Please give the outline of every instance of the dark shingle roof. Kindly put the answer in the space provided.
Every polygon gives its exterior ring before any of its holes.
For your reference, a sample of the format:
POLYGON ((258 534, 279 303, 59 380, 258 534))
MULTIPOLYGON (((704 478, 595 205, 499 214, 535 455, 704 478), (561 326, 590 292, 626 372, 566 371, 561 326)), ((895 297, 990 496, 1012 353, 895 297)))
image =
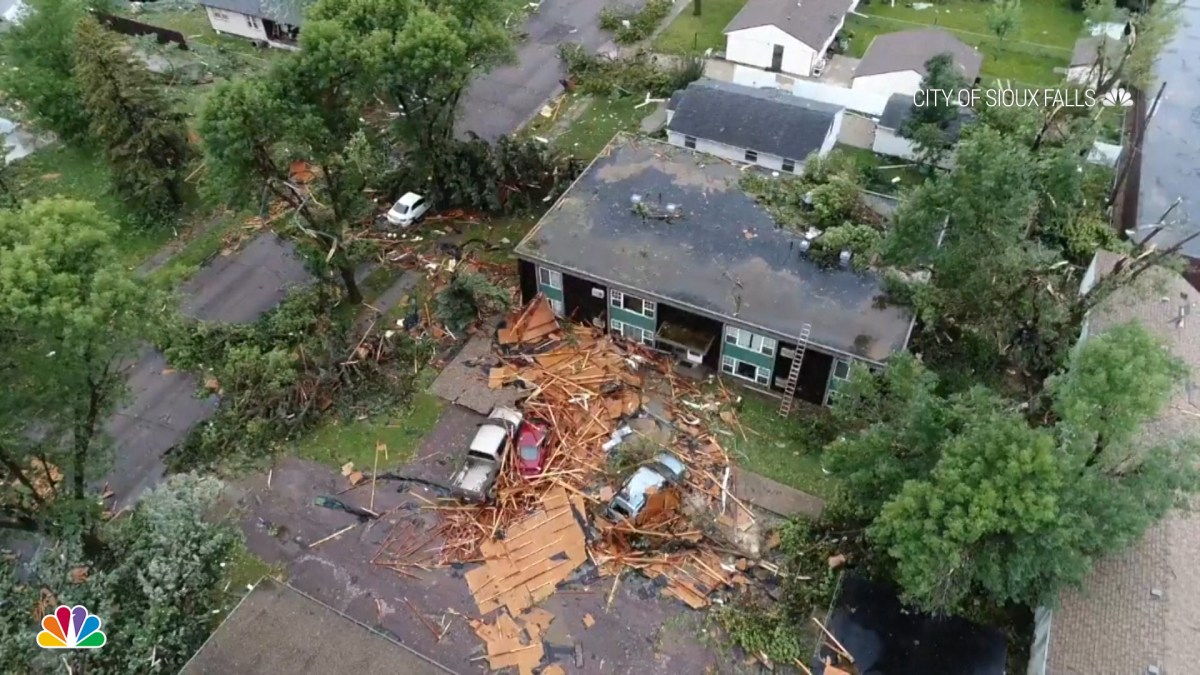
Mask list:
POLYGON ((804 160, 811 153, 820 149, 841 108, 827 104, 812 101, 778 90, 751 87, 709 80, 700 80, 690 84, 680 98, 667 129, 689 136, 715 141, 739 148, 749 149, 796 160, 804 160))
POLYGON ((1102 53, 1107 66, 1114 66, 1120 61, 1124 48, 1123 42, 1109 38, 1104 35, 1080 38, 1075 44, 1070 64, 1071 67, 1095 65, 1102 53))
MULTIPOLYGON (((902 125, 911 117, 914 99, 904 94, 894 94, 888 100, 877 126, 882 129, 888 129, 894 131, 899 131, 902 125)), ((961 133, 963 128, 974 119, 974 112, 969 108, 964 107, 959 109, 959 116, 956 123, 952 123, 947 130, 952 140, 956 140, 961 133)))
POLYGON ((775 26, 816 50, 820 50, 833 36, 838 26, 850 9, 854 0, 756 0, 750 0, 724 29, 724 33, 763 26, 775 26))
POLYGON ((356 675, 454 675, 453 671, 439 665, 407 647, 285 584, 269 578, 263 578, 243 599, 181 670, 179 675, 274 675, 290 673, 352 673, 356 675))
POLYGON ((916 29, 883 34, 874 38, 855 71, 855 77, 860 77, 913 70, 922 75, 926 74, 925 63, 936 55, 947 53, 951 55, 959 73, 970 83, 979 75, 983 58, 982 54, 944 30, 936 29, 916 29))
POLYGON ((581 177, 516 248, 519 257, 560 268, 568 273, 641 293, 687 311, 750 327, 792 342, 805 323, 811 324, 813 345, 881 363, 905 347, 913 318, 904 308, 877 308, 875 299, 883 293, 881 280, 874 274, 821 267, 798 254, 799 233, 779 227, 767 211, 739 186, 743 173, 736 165, 668 144, 620 135, 604 150, 581 177), (647 203, 677 204, 684 217, 670 222, 640 217, 631 209, 631 195, 644 195, 647 203))

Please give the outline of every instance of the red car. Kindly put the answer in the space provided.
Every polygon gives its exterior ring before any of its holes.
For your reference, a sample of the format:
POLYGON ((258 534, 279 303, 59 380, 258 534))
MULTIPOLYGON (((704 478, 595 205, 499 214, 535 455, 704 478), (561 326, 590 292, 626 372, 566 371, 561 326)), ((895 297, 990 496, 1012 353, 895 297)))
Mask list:
POLYGON ((521 423, 517 436, 518 451, 516 455, 518 472, 523 476, 529 477, 539 475, 543 469, 546 458, 546 451, 545 444, 547 436, 547 430, 545 426, 536 422, 526 420, 521 423))

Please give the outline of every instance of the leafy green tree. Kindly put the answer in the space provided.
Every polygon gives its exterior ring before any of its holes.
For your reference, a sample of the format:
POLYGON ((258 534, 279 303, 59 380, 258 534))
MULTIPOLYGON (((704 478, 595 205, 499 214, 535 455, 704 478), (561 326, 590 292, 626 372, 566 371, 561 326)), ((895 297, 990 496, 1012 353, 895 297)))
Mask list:
POLYGON ((447 172, 440 151, 453 137, 457 106, 474 76, 512 58, 513 38, 505 23, 520 6, 515 0, 451 0, 430 4, 407 0, 318 0, 308 12, 304 34, 325 30, 326 23, 338 25, 349 37, 348 43, 360 47, 351 52, 359 61, 354 71, 362 80, 364 88, 400 112, 394 125, 395 139, 403 145, 414 144, 422 161, 428 163, 434 183, 447 172))
POLYGON ((826 450, 825 464, 844 484, 839 512, 867 526, 868 541, 881 553, 907 600, 928 611, 952 614, 976 599, 993 605, 1050 603, 1063 587, 1082 579, 1095 559, 1125 547, 1174 506, 1181 505, 1200 488, 1198 444, 1192 439, 1164 444, 1138 434, 1141 425, 1161 412, 1169 394, 1184 381, 1185 369, 1139 326, 1130 324, 1091 338, 1074 352, 1068 368, 1046 387, 1055 415, 1028 420, 1022 409, 980 386, 948 397, 937 392, 939 381, 917 361, 906 356, 880 376, 857 370, 833 406, 836 419, 850 431, 826 450))
POLYGON ((65 662, 74 672, 98 673, 177 672, 207 638, 222 608, 221 585, 225 577, 223 567, 237 544, 236 534, 227 524, 206 518, 218 500, 223 485, 214 478, 186 474, 173 476, 163 485, 148 493, 128 516, 104 525, 102 532, 109 554, 99 558, 88 555, 69 539, 46 551, 35 561, 29 581, 18 581, 14 562, 0 562, 0 590, 6 602, 0 604, 0 670, 7 672, 57 672, 65 662), (108 644, 100 650, 59 652, 37 648, 33 638, 38 603, 48 593, 52 603, 82 604, 103 619, 108 644))
POLYGON ((77 53, 75 72, 89 119, 92 136, 103 143, 116 190, 133 207, 148 216, 156 216, 176 210, 183 202, 182 185, 189 152, 183 115, 174 110, 149 71, 128 52, 118 35, 107 30, 89 17, 79 23, 75 37, 77 53))
POLYGON ((988 28, 998 39, 1002 46, 1009 37, 1019 31, 1023 14, 1020 0, 993 0, 993 4, 988 10, 986 17, 988 28))
POLYGON ((86 15, 84 4, 79 0, 29 0, 26 12, 19 23, 10 27, 0 45, 7 66, 0 75, 0 86, 23 105, 24 111, 33 123, 58 135, 67 142, 78 143, 87 139, 89 121, 81 90, 74 76, 76 26, 86 15))
POLYGON ((120 262, 113 245, 118 227, 89 204, 65 200, 44 200, 15 211, 0 212, 0 325, 6 327, 0 336, 6 356, 3 365, 16 391, 27 395, 23 404, 6 407, 0 414, 0 441, 8 444, 0 449, 21 466, 34 450, 29 427, 42 428, 45 441, 35 449, 63 467, 70 481, 69 499, 77 506, 87 504, 86 487, 93 470, 101 463, 104 445, 100 440, 101 426, 124 392, 124 379, 118 365, 129 354, 137 339, 147 335, 150 315, 155 306, 153 290, 135 280, 120 262))
POLYGON ((960 122, 959 93, 971 86, 959 73, 950 54, 942 53, 931 58, 925 63, 926 74, 916 95, 910 116, 900 128, 900 134, 913 140, 919 155, 928 167, 937 164, 954 143, 953 135, 960 122))

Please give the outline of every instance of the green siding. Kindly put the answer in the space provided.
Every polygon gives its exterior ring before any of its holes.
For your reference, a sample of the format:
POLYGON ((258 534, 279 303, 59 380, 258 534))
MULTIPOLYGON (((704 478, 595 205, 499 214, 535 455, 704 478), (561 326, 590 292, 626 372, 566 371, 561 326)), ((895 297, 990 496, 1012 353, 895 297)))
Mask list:
POLYGON ((773 379, 774 373, 775 357, 742 348, 734 344, 727 342, 723 342, 723 355, 729 356, 740 361, 752 364, 767 369, 773 379))
POLYGON ((539 283, 538 286, 539 290, 549 298, 562 302, 564 299, 563 291, 561 290, 552 288, 539 283))
POLYGON ((656 332, 656 319, 646 317, 640 314, 628 311, 623 308, 613 306, 610 299, 608 310, 609 309, 610 320, 615 320, 633 325, 652 332, 656 332))

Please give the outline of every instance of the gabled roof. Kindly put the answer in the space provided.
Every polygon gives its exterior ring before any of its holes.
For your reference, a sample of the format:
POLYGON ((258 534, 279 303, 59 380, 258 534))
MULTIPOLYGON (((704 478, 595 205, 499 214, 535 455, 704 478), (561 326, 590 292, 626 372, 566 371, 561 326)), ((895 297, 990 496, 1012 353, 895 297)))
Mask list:
POLYGON ((811 325, 811 345, 879 363, 905 348, 914 317, 901 307, 878 307, 877 300, 884 293, 881 279, 873 273, 824 268, 800 254, 801 234, 779 226, 765 208, 741 188, 742 168, 733 163, 657 141, 618 135, 514 250, 520 258, 721 321, 741 325, 765 335, 792 342, 806 323, 811 325), (631 206, 634 194, 643 196, 642 203, 665 213, 666 205, 675 204, 681 217, 667 221, 639 216, 631 206))
POLYGON ((1124 50, 1124 44, 1122 40, 1116 40, 1104 35, 1082 37, 1075 42, 1070 65, 1071 67, 1090 66, 1095 65, 1102 56, 1107 67, 1115 66, 1120 60, 1124 50))
POLYGON ((828 44, 855 0, 749 0, 724 30, 725 34, 740 30, 764 26, 775 26, 815 50, 821 50, 828 44))
POLYGON ((808 100, 777 89, 757 88, 710 80, 700 80, 689 84, 680 97, 667 129, 686 135, 718 142, 735 147, 802 161, 811 153, 820 150, 842 108, 827 104, 808 100))
POLYGON ((236 12, 246 15, 270 20, 298 27, 303 25, 304 12, 312 0, 199 0, 199 4, 217 9, 236 12))
MULTIPOLYGON (((914 103, 913 97, 903 94, 894 94, 889 98, 878 123, 878 128, 898 132, 906 121, 911 117, 914 103)), ((974 113, 971 108, 963 107, 959 109, 958 121, 949 125, 947 132, 951 141, 956 141, 964 126, 974 119, 974 113)))
MULTIPOLYGON (((1065 592, 1051 616, 1047 675, 1088 675, 1104 673, 1146 673, 1151 665, 1166 674, 1195 672, 1200 660, 1200 552, 1200 514, 1173 512, 1147 531, 1142 539, 1120 553, 1099 560, 1080 588, 1065 592)), ((1136 320, 1193 369, 1193 384, 1200 373, 1200 294, 1173 271, 1149 271, 1136 286, 1119 290, 1089 316, 1089 334, 1094 334, 1136 320)), ((1193 385, 1179 389, 1164 413, 1143 428, 1144 442, 1162 443, 1200 435, 1200 389, 1193 385)), ((1100 251, 1094 263, 1101 277, 1110 272, 1122 256, 1100 251)))
POLYGON ((879 35, 874 38, 856 69, 853 76, 860 77, 907 71, 915 71, 923 77, 926 73, 925 65, 932 57, 949 52, 958 71, 970 85, 979 74, 983 58, 982 54, 946 31, 930 28, 901 31, 879 35))

